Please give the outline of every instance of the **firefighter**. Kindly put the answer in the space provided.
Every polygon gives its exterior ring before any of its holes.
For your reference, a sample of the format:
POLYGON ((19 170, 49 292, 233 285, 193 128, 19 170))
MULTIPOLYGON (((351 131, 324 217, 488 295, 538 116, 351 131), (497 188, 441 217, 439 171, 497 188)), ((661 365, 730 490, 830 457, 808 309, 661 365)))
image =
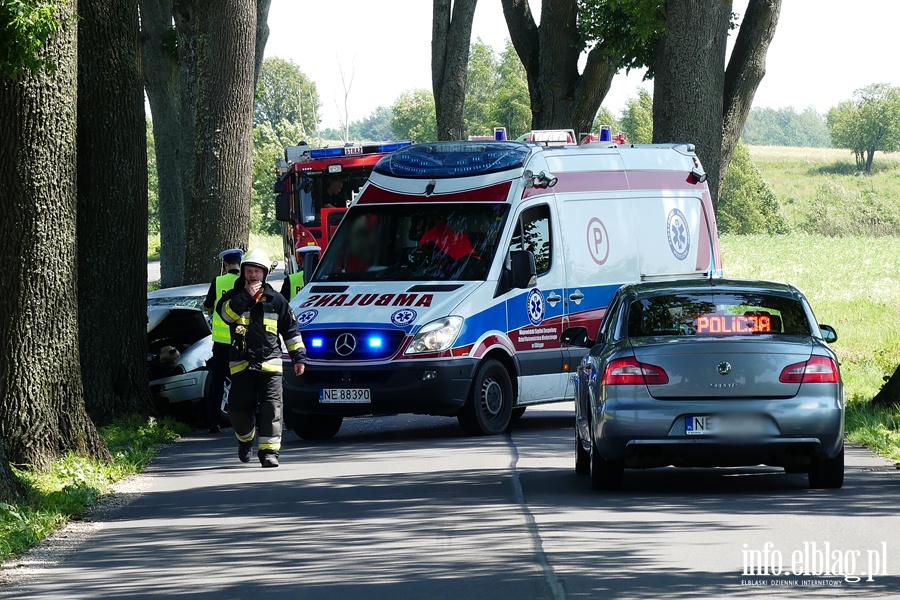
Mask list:
POLYGON ((259 428, 258 455, 262 467, 279 467, 278 454, 281 446, 282 414, 282 353, 280 335, 292 361, 295 374, 299 377, 304 373, 306 355, 295 317, 286 300, 265 281, 271 264, 265 252, 255 248, 243 257, 240 276, 217 306, 217 311, 230 328, 231 336, 230 359, 231 386, 229 395, 228 414, 239 444, 238 455, 242 462, 250 462, 253 441, 259 428), (257 406, 259 410, 258 424, 256 414, 257 406))
POLYGON ((224 392, 224 385, 228 372, 228 360, 230 344, 230 332, 228 326, 215 311, 216 305, 226 292, 233 288, 240 272, 240 264, 243 252, 238 247, 222 251, 218 256, 222 263, 223 274, 217 277, 212 281, 203 306, 205 311, 212 314, 213 355, 207 362, 208 376, 210 380, 209 391, 206 400, 206 419, 210 434, 219 432, 220 413, 224 392))

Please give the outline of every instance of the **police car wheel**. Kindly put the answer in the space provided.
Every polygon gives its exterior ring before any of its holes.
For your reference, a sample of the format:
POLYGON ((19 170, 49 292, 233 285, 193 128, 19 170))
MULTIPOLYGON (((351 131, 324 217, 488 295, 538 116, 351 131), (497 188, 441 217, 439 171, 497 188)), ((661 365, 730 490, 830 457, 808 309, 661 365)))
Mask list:
POLYGON ((842 487, 844 478, 844 449, 842 448, 838 455, 830 459, 814 459, 810 465, 808 475, 809 487, 813 489, 838 489, 842 487))
POLYGON ((508 372, 500 362, 492 359, 481 364, 477 371, 467 400, 458 416, 459 424, 468 435, 498 435, 507 429, 511 418, 513 398, 511 381, 508 372))
POLYGON ((304 414, 306 415, 295 415, 292 419, 294 422, 293 430, 300 437, 307 440, 326 440, 334 437, 342 425, 343 417, 338 415, 304 414))
POLYGON ((575 470, 578 475, 586 475, 590 474, 590 462, 591 460, 590 451, 584 448, 584 444, 576 426, 575 443, 575 470))

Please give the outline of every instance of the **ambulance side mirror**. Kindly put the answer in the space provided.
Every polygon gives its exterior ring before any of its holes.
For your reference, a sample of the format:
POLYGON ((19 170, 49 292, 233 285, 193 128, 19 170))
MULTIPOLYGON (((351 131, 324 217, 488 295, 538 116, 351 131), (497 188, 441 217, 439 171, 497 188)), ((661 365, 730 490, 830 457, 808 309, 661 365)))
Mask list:
POLYGON ((509 254, 509 283, 511 289, 522 289, 532 287, 536 284, 536 268, 533 252, 526 250, 512 250, 509 254))

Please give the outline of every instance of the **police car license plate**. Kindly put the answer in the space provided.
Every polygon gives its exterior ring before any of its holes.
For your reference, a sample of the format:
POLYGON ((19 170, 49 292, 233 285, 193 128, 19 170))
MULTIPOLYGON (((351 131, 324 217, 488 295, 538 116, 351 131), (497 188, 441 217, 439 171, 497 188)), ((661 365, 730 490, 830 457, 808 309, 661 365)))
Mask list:
POLYGON ((758 415, 708 415, 704 416, 686 416, 685 421, 685 435, 716 435, 739 436, 757 436, 766 434, 766 421, 758 415))
POLYGON ((364 388, 325 388, 320 390, 320 395, 319 399, 321 403, 371 403, 371 394, 370 389, 364 388))

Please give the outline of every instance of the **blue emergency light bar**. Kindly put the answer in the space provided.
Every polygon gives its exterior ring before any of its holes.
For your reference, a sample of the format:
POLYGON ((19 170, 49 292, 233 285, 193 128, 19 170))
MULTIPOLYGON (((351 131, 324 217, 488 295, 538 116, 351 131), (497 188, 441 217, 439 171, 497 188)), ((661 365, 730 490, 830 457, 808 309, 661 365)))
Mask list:
POLYGON ((380 153, 388 153, 412 145, 413 141, 405 141, 387 142, 374 144, 352 145, 320 148, 311 150, 309 153, 310 159, 316 159, 333 158, 345 156, 356 156, 365 154, 380 153))
POLYGON ((415 178, 454 177, 481 175, 522 167, 530 151, 530 145, 513 142, 503 142, 459 141, 457 142, 439 142, 424 144, 417 144, 396 151, 380 159, 373 170, 386 175, 415 178))

